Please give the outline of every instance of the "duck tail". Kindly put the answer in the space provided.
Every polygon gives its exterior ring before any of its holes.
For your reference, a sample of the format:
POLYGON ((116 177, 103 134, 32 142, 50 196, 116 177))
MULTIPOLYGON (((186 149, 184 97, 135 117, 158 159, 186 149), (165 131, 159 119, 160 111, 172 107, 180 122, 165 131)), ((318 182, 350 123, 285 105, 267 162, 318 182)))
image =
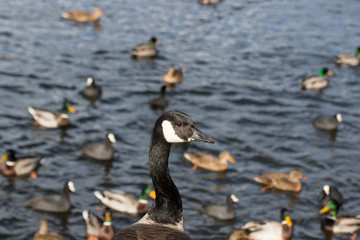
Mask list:
POLYGON ((70 18, 70 14, 66 12, 65 12, 61 14, 62 17, 66 19, 69 19, 70 18))
POLYGON ((190 154, 188 153, 184 153, 183 156, 188 160, 190 160, 190 154))
POLYGON ((263 183, 263 180, 259 177, 254 177, 253 180, 260 183, 263 183))
POLYGON ((94 195, 100 200, 103 200, 105 198, 101 192, 99 191, 94 191, 94 195))
POLYGON ((338 64, 342 64, 342 61, 340 57, 336 57, 334 60, 334 62, 338 64))
POLYGON ((36 115, 36 112, 33 107, 29 106, 28 109, 29 113, 34 116, 36 115))
POLYGON ((90 217, 89 210, 83 210, 82 213, 82 215, 84 219, 86 222, 89 221, 90 218, 89 215, 90 217))

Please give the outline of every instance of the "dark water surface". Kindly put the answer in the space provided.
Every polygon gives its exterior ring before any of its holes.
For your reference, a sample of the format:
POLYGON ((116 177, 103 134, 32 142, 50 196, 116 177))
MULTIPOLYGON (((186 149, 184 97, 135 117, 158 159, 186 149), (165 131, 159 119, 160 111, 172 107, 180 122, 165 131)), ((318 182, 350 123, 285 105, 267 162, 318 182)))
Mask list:
MULTIPOLYGON (((316 198, 323 184, 337 184, 346 199, 340 213, 360 213, 359 171, 360 121, 359 105, 360 93, 360 68, 338 67, 332 61, 338 53, 353 53, 360 43, 359 15, 360 1, 314 0, 295 1, 285 0, 256 1, 226 0, 216 7, 205 7, 192 0, 178 1, 105 0, 101 1, 1 1, 0 22, 0 144, 2 153, 9 147, 21 153, 38 153, 44 155, 46 160, 35 180, 24 178, 11 182, 1 176, 0 192, 0 239, 30 239, 37 230, 39 217, 47 217, 52 231, 58 231, 69 239, 85 239, 85 224, 80 213, 85 209, 95 209, 99 202, 92 193, 95 189, 114 188, 138 195, 142 184, 151 182, 148 167, 148 148, 152 128, 161 111, 152 111, 147 102, 158 94, 162 77, 171 63, 186 69, 184 81, 166 96, 170 103, 166 110, 180 110, 190 115, 202 131, 217 140, 214 145, 195 143, 173 146, 169 162, 171 174, 182 196, 186 232, 194 239, 227 239, 231 232, 251 220, 279 220, 279 209, 284 206, 292 210, 291 215, 295 223, 293 239, 325 239, 320 227, 316 198), (251 179, 264 171, 288 171, 297 168, 310 178, 303 181, 303 189, 300 194, 261 192, 261 187, 251 179), (60 216, 34 211, 25 207, 25 200, 36 195, 59 192, 67 179, 74 181, 77 192, 71 195, 71 214, 60 216), (72 101, 77 113, 70 116, 73 125, 64 132, 60 130, 42 130, 35 127, 27 110, 28 105, 57 110, 65 97, 72 101), (214 154, 227 149, 237 161, 224 175, 200 170, 193 171, 182 155, 184 150, 209 152, 214 154), (103 140, 107 132, 114 132, 117 137, 115 160, 109 166, 81 157, 77 147, 88 140, 103 140), (235 193, 241 201, 236 205, 237 219, 232 222, 219 222, 199 214, 196 208, 199 204, 212 203, 224 204, 228 193, 235 193), (101 7, 107 16, 100 20, 101 30, 96 31, 92 24, 76 24, 59 18, 62 11, 78 9, 92 10, 95 5, 101 7), (324 91, 299 91, 301 77, 316 73, 324 65, 336 73, 324 91), (151 61, 135 61, 129 57, 129 50, 138 43, 145 42, 154 35, 163 43, 159 47, 159 57, 151 61), (319 114, 333 115, 338 112, 342 113, 344 121, 340 126, 335 137, 313 128, 311 120, 319 114), (103 88, 103 97, 92 106, 79 95, 88 76, 93 76, 103 88)), ((114 213, 113 224, 117 231, 135 222, 138 218, 114 213)), ((341 235, 332 239, 349 239, 349 235, 341 235)))

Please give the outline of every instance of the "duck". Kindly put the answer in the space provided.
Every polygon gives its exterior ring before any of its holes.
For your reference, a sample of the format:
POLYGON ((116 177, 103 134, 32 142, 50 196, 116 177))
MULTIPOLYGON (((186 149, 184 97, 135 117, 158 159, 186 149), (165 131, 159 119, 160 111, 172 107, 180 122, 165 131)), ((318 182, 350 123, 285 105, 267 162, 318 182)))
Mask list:
POLYGON ((150 209, 140 220, 116 233, 112 239, 117 240, 158 239, 168 239, 187 240, 191 239, 184 231, 184 224, 182 210, 182 202, 180 194, 169 173, 168 160, 170 154, 170 150, 173 143, 182 143, 195 141, 209 143, 215 143, 214 139, 207 136, 196 128, 194 121, 185 113, 174 111, 167 111, 160 115, 156 121, 153 130, 150 142, 149 153, 149 157, 150 173, 156 194, 156 198, 150 209))
POLYGON ((4 155, 1 159, 0 161, 3 162, 5 161, 5 164, 1 165, 1 172, 3 176, 11 178, 13 177, 20 176, 29 175, 31 179, 32 178, 37 178, 36 170, 37 171, 43 161, 43 157, 42 156, 28 155, 29 156, 16 157, 16 153, 15 150, 11 149, 7 149, 4 155))
POLYGON ((136 58, 152 58, 156 56, 158 51, 156 47, 156 44, 160 44, 160 41, 155 37, 151 37, 147 44, 146 43, 140 44, 134 47, 131 52, 131 55, 136 58))
POLYGON ((68 112, 73 113, 75 113, 75 109, 71 106, 69 102, 65 100, 63 104, 63 106, 60 112, 56 112, 54 111, 37 108, 29 106, 28 109, 29 113, 32 115, 35 120, 35 123, 41 127, 42 128, 56 128, 65 127, 69 125, 70 123, 69 119, 68 112))
POLYGON ((344 200, 343 199, 342 195, 336 186, 324 185, 321 192, 320 193, 318 199, 319 206, 322 208, 328 205, 328 204, 330 200, 334 200, 337 202, 338 206, 339 209, 341 205, 342 205, 344 200))
POLYGON ((234 203, 236 203, 240 200, 233 194, 227 196, 226 206, 218 205, 202 205, 198 207, 198 210, 203 214, 216 218, 216 219, 224 221, 233 220, 236 218, 235 210, 233 204, 234 203))
POLYGON ((113 133, 108 133, 106 137, 105 143, 93 142, 86 143, 80 147, 80 152, 85 156, 94 160, 107 161, 113 160, 114 150, 112 144, 116 142, 116 139, 113 133))
POLYGON ((153 109, 165 109, 165 108, 168 104, 168 102, 166 98, 165 99, 166 86, 162 86, 160 90, 160 96, 149 101, 150 107, 153 109))
POLYGON ((71 201, 70 203, 69 193, 71 192, 75 192, 75 190, 74 183, 71 181, 67 181, 64 186, 62 194, 56 195, 37 196, 29 199, 26 201, 28 206, 31 208, 35 210, 54 213, 62 213, 69 212, 71 207, 71 201))
POLYGON ((85 210, 81 213, 86 223, 86 231, 88 236, 87 240, 110 240, 111 238, 114 234, 115 233, 111 222, 111 211, 108 209, 106 209, 105 214, 105 218, 103 219, 89 210, 85 210))
POLYGON ((185 70, 181 68, 177 69, 172 65, 171 65, 168 70, 168 71, 163 77, 163 81, 164 83, 172 85, 176 83, 181 83, 183 79, 183 75, 185 71, 185 70))
POLYGON ((315 127, 319 129, 331 131, 332 130, 336 130, 340 122, 342 122, 342 115, 339 113, 337 113, 337 114, 330 117, 328 116, 320 115, 315 118, 312 122, 315 127))
POLYGON ((89 77, 88 79, 87 77, 86 87, 82 90, 81 94, 82 92, 83 97, 92 102, 94 102, 99 99, 102 93, 102 90, 100 86, 96 85, 95 80, 93 77, 89 77))
POLYGON ((331 71, 327 68, 324 67, 319 70, 319 72, 318 76, 310 76, 303 79, 301 83, 300 88, 304 90, 320 90, 328 86, 328 79, 325 75, 332 76, 334 75, 332 71, 331 71))
POLYGON ((321 214, 328 213, 326 217, 321 220, 321 226, 324 231, 336 234, 354 233, 359 230, 360 230, 360 215, 342 215, 338 216, 338 214, 339 204, 334 200, 330 200, 326 206, 322 208, 319 212, 321 214))
POLYGON ((217 171, 215 172, 224 171, 228 168, 228 164, 227 161, 234 163, 236 162, 234 158, 231 156, 229 152, 225 151, 224 151, 220 153, 218 157, 215 156, 210 154, 200 152, 188 153, 184 153, 184 157, 189 161, 194 164, 193 169, 194 171, 198 167, 211 171, 217 171))
POLYGON ((54 232, 49 232, 48 227, 48 223, 46 219, 45 218, 41 218, 39 221, 40 229, 38 232, 36 232, 33 238, 33 240, 64 240, 66 239, 59 234, 54 232))
POLYGON ((216 5, 220 3, 222 1, 220 0, 199 0, 199 3, 203 5, 216 5))
POLYGON ((288 191, 297 192, 301 191, 302 187, 302 185, 300 181, 299 182, 299 178, 306 179, 307 179, 307 176, 304 176, 299 170, 295 169, 291 170, 289 174, 287 174, 280 172, 270 172, 264 173, 259 177, 255 177, 253 178, 255 181, 265 185, 262 189, 264 191, 268 189, 272 188, 284 191, 288 191))
POLYGON ((143 215, 147 212, 148 208, 148 195, 154 199, 156 198, 155 193, 152 189, 151 185, 146 185, 148 186, 143 187, 140 197, 138 199, 134 196, 130 194, 126 193, 122 191, 112 189, 108 190, 101 191, 95 191, 94 194, 101 202, 103 204, 107 207, 120 212, 136 215, 136 214, 143 215))
POLYGON ((358 66, 360 63, 360 47, 357 47, 355 51, 355 55, 347 54, 341 54, 336 57, 335 62, 335 63, 339 64, 344 65, 358 66))
POLYGON ((242 227, 240 229, 236 230, 230 235, 229 240, 291 240, 293 233, 293 224, 290 215, 289 210, 285 208, 281 208, 281 222, 267 220, 263 221, 252 221, 247 223, 242 227))
POLYGON ((60 15, 65 19, 71 20, 82 23, 91 22, 98 22, 101 16, 104 16, 104 12, 98 7, 95 7, 93 13, 86 12, 88 11, 79 10, 64 12, 60 15))

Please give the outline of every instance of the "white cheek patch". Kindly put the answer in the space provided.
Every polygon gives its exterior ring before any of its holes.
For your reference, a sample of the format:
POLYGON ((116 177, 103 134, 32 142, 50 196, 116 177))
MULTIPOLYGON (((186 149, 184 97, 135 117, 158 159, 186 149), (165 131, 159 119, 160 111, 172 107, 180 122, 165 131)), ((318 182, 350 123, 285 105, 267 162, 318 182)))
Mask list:
POLYGON ((165 120, 162 122, 162 126, 163 134, 167 142, 172 143, 177 143, 184 142, 186 141, 182 139, 177 135, 176 135, 175 131, 170 121, 165 120))
POLYGON ((74 183, 71 181, 69 181, 68 184, 69 189, 71 192, 75 192, 75 190, 74 183))
POLYGON ((115 138, 114 134, 110 133, 109 132, 108 137, 110 141, 110 142, 115 143, 116 142, 116 138, 115 138))

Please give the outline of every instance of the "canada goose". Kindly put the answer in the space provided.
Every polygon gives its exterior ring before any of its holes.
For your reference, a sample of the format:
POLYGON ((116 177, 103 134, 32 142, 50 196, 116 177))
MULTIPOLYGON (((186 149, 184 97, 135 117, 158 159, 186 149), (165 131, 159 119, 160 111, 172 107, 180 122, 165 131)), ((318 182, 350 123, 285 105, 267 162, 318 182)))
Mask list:
POLYGON ((233 204, 234 203, 238 202, 240 200, 233 194, 227 196, 226 206, 220 205, 202 205, 198 207, 198 210, 202 213, 209 216, 213 217, 219 220, 231 220, 235 219, 236 216, 235 211, 233 204))
POLYGON ((319 71, 319 72, 318 76, 310 76, 303 79, 300 86, 301 89, 310 90, 319 90, 324 88, 327 87, 328 83, 328 78, 327 80, 326 75, 331 76, 335 75, 332 72, 326 68, 321 68, 319 71))
POLYGON ((40 156, 28 156, 16 157, 15 154, 16 154, 14 150, 10 149, 8 149, 5 153, 1 160, 1 162, 7 161, 1 167, 1 172, 4 176, 9 177, 21 176, 26 175, 30 175, 30 178, 36 178, 37 176, 36 171, 41 164, 43 158, 40 156))
POLYGON ((43 218, 39 220, 40 230, 34 234, 33 240, 64 240, 66 239, 59 234, 54 232, 48 232, 48 223, 46 219, 43 218))
POLYGON ((342 122, 342 115, 339 113, 337 113, 337 114, 331 117, 321 115, 316 117, 312 122, 315 127, 324 130, 329 130, 329 131, 338 129, 337 128, 339 123, 342 122))
POLYGON ((68 116, 68 112, 75 113, 75 109, 65 100, 63 104, 62 110, 59 112, 52 111, 50 110, 46 110, 29 106, 28 110, 35 120, 36 124, 37 124, 41 127, 48 128, 55 128, 64 127, 70 124, 69 118, 68 116))
POLYGON ((147 44, 143 43, 143 44, 136 45, 132 50, 131 53, 133 57, 138 58, 151 58, 156 56, 157 54, 157 49, 155 45, 160 43, 161 42, 154 37, 152 37, 147 44))
POLYGON ((200 152, 190 153, 184 153, 184 157, 189 161, 194 164, 193 168, 194 170, 198 167, 211 171, 223 171, 227 169, 228 165, 227 161, 229 161, 233 163, 235 163, 235 161, 232 157, 229 152, 225 151, 224 151, 220 153, 218 157, 214 156, 213 155, 200 152))
POLYGON ((181 83, 183 79, 183 75, 185 71, 184 69, 174 69, 176 68, 172 65, 171 65, 168 70, 168 71, 163 77, 163 81, 167 84, 172 84, 170 85, 177 83, 181 83))
POLYGON ((165 108, 168 104, 168 102, 165 97, 166 86, 162 86, 160 90, 160 96, 151 100, 150 101, 149 103, 151 108, 154 109, 165 109, 165 108))
POLYGON ((80 147, 80 152, 87 157, 97 160, 106 161, 111 160, 113 159, 114 151, 112 144, 116 142, 116 140, 114 134, 110 133, 108 133, 106 138, 105 143, 94 142, 86 143, 80 147))
POLYGON ((104 13, 99 7, 94 8, 93 14, 86 11, 78 10, 61 13, 63 14, 61 16, 66 19, 72 20, 74 21, 83 23, 88 22, 95 22, 99 21, 100 17, 105 15, 104 14, 104 13))
POLYGON ((113 240, 158 239, 191 239, 184 232, 182 210, 182 204, 181 197, 176 186, 173 182, 169 173, 168 160, 172 143, 177 143, 195 141, 214 143, 214 139, 208 137, 197 129, 192 119, 187 115, 180 112, 170 111, 162 114, 155 123, 151 139, 149 153, 150 174, 152 179, 156 194, 156 198, 153 205, 144 217, 134 224, 120 231, 114 235, 113 240))
POLYGON ((81 213, 86 223, 86 231, 88 236, 88 240, 96 240, 94 239, 103 240, 110 240, 111 238, 114 234, 114 232, 111 221, 111 213, 109 209, 106 209, 105 213, 105 217, 104 219, 91 212, 90 210, 85 210, 81 213))
POLYGON ((358 66, 360 63, 360 47, 357 47, 355 51, 355 55, 347 54, 341 54, 336 57, 335 62, 339 64, 345 65, 358 66))
POLYGON ((87 79, 86 86, 81 92, 84 98, 88 99, 89 101, 93 102, 99 99, 101 95, 102 92, 101 87, 95 84, 95 79, 91 77, 90 77, 88 78, 87 79))
POLYGON ((284 191, 290 191, 297 192, 301 191, 302 187, 301 183, 298 179, 300 178, 307 179, 307 177, 303 175, 300 171, 295 169, 289 172, 291 173, 287 174, 279 172, 270 172, 264 173, 259 177, 254 177, 254 180, 265 185, 262 189, 262 190, 266 190, 272 188, 273 188, 284 191))
POLYGON ((343 199, 342 195, 337 188, 337 187, 334 186, 324 185, 320 194, 318 198, 319 205, 320 207, 324 207, 327 206, 330 200, 334 200, 337 202, 338 206, 339 209, 342 204, 343 204, 343 199))

